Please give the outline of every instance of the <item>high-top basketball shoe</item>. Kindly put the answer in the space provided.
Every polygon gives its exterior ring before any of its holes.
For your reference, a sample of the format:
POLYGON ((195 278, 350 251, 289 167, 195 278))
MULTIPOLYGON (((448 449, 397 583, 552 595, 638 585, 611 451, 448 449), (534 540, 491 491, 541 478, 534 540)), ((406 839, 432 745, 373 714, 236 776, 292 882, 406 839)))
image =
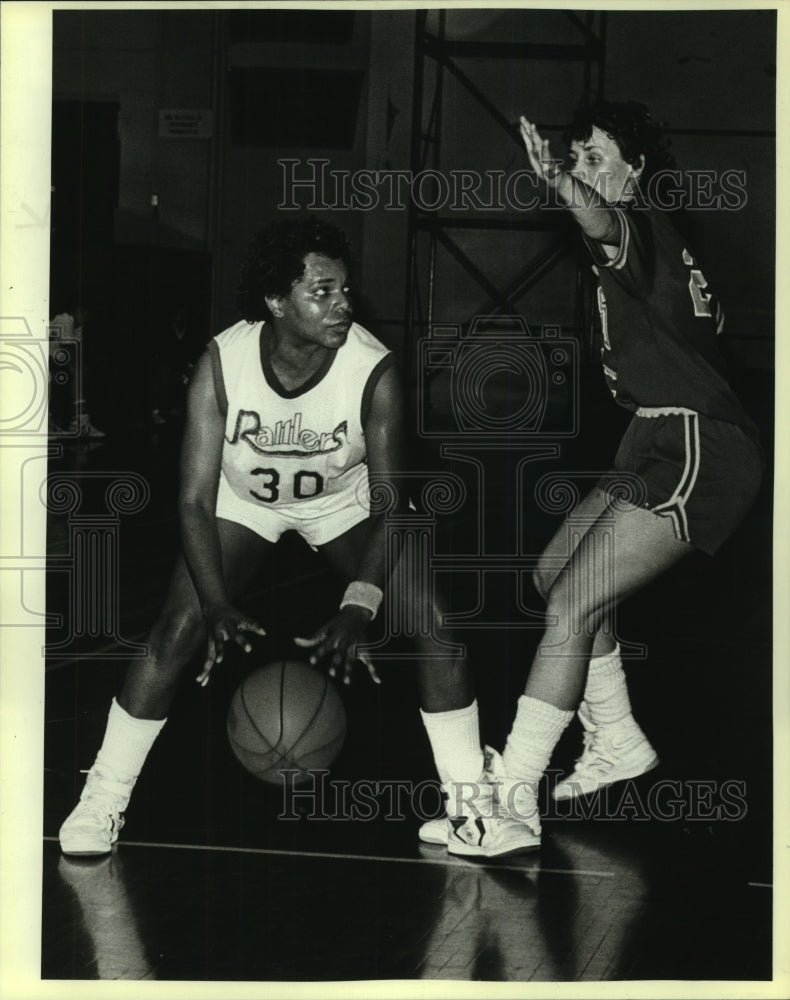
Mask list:
POLYGON ((596 726, 590 717, 588 707, 583 701, 577 713, 584 728, 584 748, 572 772, 557 783, 552 793, 554 800, 562 800, 591 794, 599 789, 619 781, 636 777, 650 770, 658 764, 658 757, 641 729, 631 715, 614 723, 596 726))
POLYGON ((494 858, 524 853, 539 848, 541 829, 535 790, 529 783, 515 781, 505 775, 501 756, 491 748, 485 747, 485 771, 478 782, 451 782, 443 787, 447 796, 447 816, 427 821, 419 829, 419 839, 425 843, 446 845, 449 853, 465 857, 494 858))
POLYGON ((117 776, 106 767, 95 764, 89 772, 78 804, 63 823, 59 832, 59 840, 63 854, 76 855, 99 855, 108 853, 117 839, 124 822, 124 812, 129 801, 134 784, 117 780, 117 776))

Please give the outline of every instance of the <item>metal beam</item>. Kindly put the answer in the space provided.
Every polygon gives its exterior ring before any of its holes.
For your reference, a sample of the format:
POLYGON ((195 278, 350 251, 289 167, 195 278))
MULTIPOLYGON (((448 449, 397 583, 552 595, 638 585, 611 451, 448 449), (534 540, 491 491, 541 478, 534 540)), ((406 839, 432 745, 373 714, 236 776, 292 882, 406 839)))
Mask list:
POLYGON ((517 131, 517 125, 506 118, 499 110, 461 69, 453 61, 445 52, 437 52, 435 57, 438 63, 448 70, 464 87, 470 94, 480 104, 490 117, 500 125, 516 143, 521 144, 517 131))
MULTIPOLYGON (((508 308, 514 300, 522 296, 563 259, 568 256, 569 250, 566 242, 564 238, 554 241, 551 245, 531 260, 520 274, 511 284, 508 288, 497 293, 493 300, 478 310, 475 314, 498 315, 504 308, 508 308)), ((471 317, 467 322, 471 322, 471 317)))
POLYGON ((448 230, 457 229, 504 231, 556 231, 559 227, 557 222, 543 219, 528 219, 496 218, 484 219, 465 217, 452 217, 417 215, 415 224, 422 229, 432 231, 437 228, 448 230))
POLYGON ((498 290, 469 258, 449 237, 441 228, 437 228, 433 231, 436 238, 461 265, 467 272, 492 299, 499 294, 498 290))
POLYGON ((599 58, 601 50, 598 40, 593 37, 587 43, 578 45, 520 42, 444 41, 427 34, 423 43, 426 54, 434 58, 439 58, 448 50, 453 58, 463 58, 522 59, 556 61, 584 61, 599 58))

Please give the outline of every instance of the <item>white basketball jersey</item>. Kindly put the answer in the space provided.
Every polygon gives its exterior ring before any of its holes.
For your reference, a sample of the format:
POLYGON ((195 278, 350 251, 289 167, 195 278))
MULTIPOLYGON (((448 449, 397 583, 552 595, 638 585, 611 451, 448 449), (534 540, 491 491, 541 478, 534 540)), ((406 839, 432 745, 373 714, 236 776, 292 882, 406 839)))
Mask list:
POLYGON ((260 507, 298 503, 338 492, 357 483, 367 461, 363 422, 379 375, 393 360, 391 353, 363 327, 352 323, 344 346, 328 354, 326 363, 297 390, 283 388, 267 359, 262 358, 260 342, 263 323, 242 321, 219 334, 209 347, 220 359, 214 367, 220 403, 227 402, 221 474, 237 497, 260 507))

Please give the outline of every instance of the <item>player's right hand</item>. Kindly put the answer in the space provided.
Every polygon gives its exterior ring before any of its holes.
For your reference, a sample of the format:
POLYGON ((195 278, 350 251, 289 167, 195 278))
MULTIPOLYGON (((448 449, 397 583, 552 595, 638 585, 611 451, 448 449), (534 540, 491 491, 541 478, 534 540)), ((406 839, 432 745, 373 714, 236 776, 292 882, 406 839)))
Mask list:
POLYGON ((541 138, 536 126, 524 117, 520 116, 520 131, 526 150, 532 168, 539 177, 550 186, 555 187, 563 173, 560 160, 552 158, 548 141, 541 138))
POLYGON ((250 652, 252 648, 248 637, 249 633, 265 636, 266 632, 259 624, 230 605, 225 604, 211 607, 205 613, 207 628, 207 652, 202 671, 195 681, 205 687, 210 679, 210 673, 214 665, 223 661, 225 642, 234 642, 246 652, 250 652))

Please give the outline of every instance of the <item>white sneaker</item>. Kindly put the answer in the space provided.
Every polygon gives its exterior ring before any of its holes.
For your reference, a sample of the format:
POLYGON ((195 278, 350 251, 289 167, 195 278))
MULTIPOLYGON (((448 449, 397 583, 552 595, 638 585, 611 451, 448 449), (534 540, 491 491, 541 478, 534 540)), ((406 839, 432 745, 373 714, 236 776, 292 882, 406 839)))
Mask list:
POLYGON ((447 817, 429 820, 421 826, 418 836, 423 843, 446 844, 449 853, 459 856, 492 858, 518 854, 537 849, 540 845, 540 823, 534 788, 529 783, 513 781, 505 776, 501 755, 486 746, 485 751, 486 759, 485 770, 478 783, 451 783, 444 787, 448 796, 447 817))
POLYGON ((658 757, 639 726, 631 715, 615 723, 600 726, 596 726, 589 716, 589 707, 583 701, 577 713, 585 731, 583 752, 576 762, 573 772, 558 782, 552 793, 554 800, 562 800, 591 794, 599 789, 619 781, 636 777, 650 770, 658 764, 658 757))
POLYGON ((62 825, 59 832, 60 847, 64 854, 75 855, 99 855, 109 853, 125 821, 124 812, 132 792, 134 782, 122 782, 108 769, 95 764, 88 773, 85 785, 78 804, 62 825))
POLYGON ((418 834, 419 840, 424 843, 447 846, 448 840, 448 827, 449 821, 447 815, 424 822, 420 827, 418 834))

